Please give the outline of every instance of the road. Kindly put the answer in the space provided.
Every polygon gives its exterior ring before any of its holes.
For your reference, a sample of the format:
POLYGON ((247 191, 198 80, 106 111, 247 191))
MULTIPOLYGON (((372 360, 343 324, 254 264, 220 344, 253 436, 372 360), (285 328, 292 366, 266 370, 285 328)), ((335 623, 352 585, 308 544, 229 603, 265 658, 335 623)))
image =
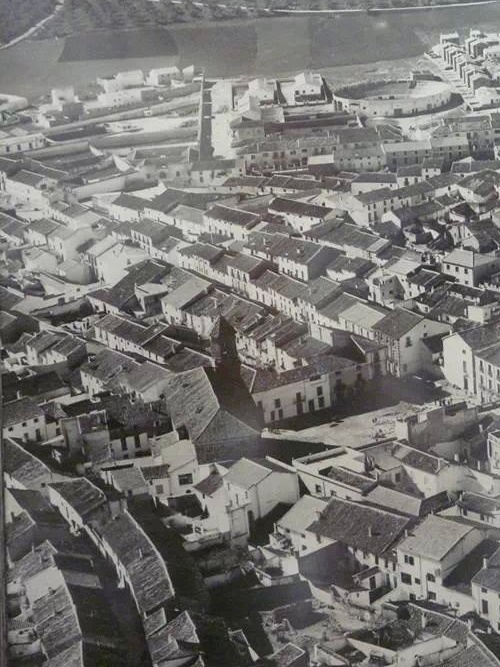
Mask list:
POLYGON ((199 140, 199 157, 200 161, 211 160, 213 155, 212 140, 212 109, 210 85, 206 83, 204 75, 203 75, 201 92, 200 113, 199 140))

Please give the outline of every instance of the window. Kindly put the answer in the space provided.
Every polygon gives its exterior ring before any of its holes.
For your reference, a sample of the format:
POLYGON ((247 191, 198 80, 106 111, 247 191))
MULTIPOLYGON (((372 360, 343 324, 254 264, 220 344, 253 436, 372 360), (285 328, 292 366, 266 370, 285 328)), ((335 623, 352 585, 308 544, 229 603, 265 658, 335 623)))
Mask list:
POLYGON ((136 449, 140 449, 141 447, 140 437, 137 433, 134 437, 134 441, 135 447, 136 449))
POLYGON ((420 578, 415 577, 415 584, 419 585, 421 582, 420 578))
POLYGON ((163 494, 164 491, 163 486, 162 484, 159 484, 155 485, 155 493, 158 494, 163 494))
POLYGON ((406 573, 401 573, 401 582, 404 584, 411 585, 412 583, 412 576, 406 573))
POLYGON ((407 336, 405 340, 405 346, 407 347, 411 347, 412 345, 411 337, 409 336, 407 336))
POLYGON ((325 398, 322 396, 321 395, 318 399, 318 406, 321 410, 322 409, 325 407, 325 398))
POLYGON ((414 565, 414 557, 406 554, 404 556, 404 562, 412 566, 414 565))
POLYGON ((481 612, 483 615, 487 615, 489 611, 488 602, 487 600, 482 600, 481 603, 481 612))
POLYGON ((436 600, 436 593, 432 591, 428 591, 428 598, 431 602, 432 601, 436 600))
POLYGON ((317 395, 318 397, 323 396, 323 388, 322 386, 318 386, 316 390, 317 395))
POLYGON ((432 583, 435 582, 435 576, 433 574, 429 573, 427 573, 426 577, 427 581, 432 583))
POLYGON ((322 489, 321 485, 317 484, 315 486, 315 493, 320 494, 322 493, 322 489))
POLYGON ((280 408, 281 406, 281 398, 280 400, 279 398, 274 400, 274 407, 276 408, 280 408))
POLYGON ((178 475, 178 477, 179 485, 183 486, 184 485, 189 485, 193 483, 193 475, 190 473, 184 473, 186 474, 182 474, 178 475))
POLYGON ((121 448, 123 452, 127 451, 128 447, 127 448, 127 443, 125 438, 121 438, 121 448))

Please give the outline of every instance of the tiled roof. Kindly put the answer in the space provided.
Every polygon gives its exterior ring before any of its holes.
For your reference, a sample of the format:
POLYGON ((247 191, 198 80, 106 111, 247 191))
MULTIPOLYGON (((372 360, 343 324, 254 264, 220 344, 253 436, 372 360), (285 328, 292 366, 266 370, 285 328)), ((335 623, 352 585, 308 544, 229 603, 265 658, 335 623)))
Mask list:
POLYGON ((400 546, 401 550, 406 553, 415 554, 435 561, 439 561, 445 557, 449 552, 453 548, 473 530, 472 526, 463 525, 440 516, 430 515, 416 528, 413 530, 411 535, 404 539, 400 546))
POLYGON ((33 400, 28 397, 25 397, 20 399, 6 403, 3 409, 3 428, 7 428, 14 425, 37 418, 43 423, 45 415, 43 411, 33 400))
POLYGON ((215 493, 218 489, 223 487, 223 477, 217 472, 213 472, 200 481, 194 488, 200 493, 204 495, 211 496, 215 493))
POLYGON ((373 325, 373 329, 383 335, 398 340, 414 328, 419 323, 425 318, 421 315, 401 308, 396 308, 373 325))
POLYGON ((102 532, 103 541, 108 544, 127 572, 134 597, 141 612, 147 614, 172 599, 175 594, 168 573, 164 564, 150 540, 128 512, 119 515, 107 523, 102 532))
POLYGON ((67 482, 53 483, 50 485, 63 499, 67 503, 73 508, 75 512, 85 519, 94 513, 99 508, 106 503, 106 497, 103 492, 86 478, 78 478, 67 482))
POLYGON ((4 469, 5 473, 12 477, 17 483, 27 488, 35 488, 49 481, 51 474, 50 469, 35 456, 26 450, 19 444, 10 438, 6 438, 4 442, 4 469))
POLYGON ((395 546, 396 542, 410 524, 409 519, 385 510, 381 510, 349 501, 333 498, 322 512, 318 519, 311 523, 308 530, 367 552, 382 555, 395 546))

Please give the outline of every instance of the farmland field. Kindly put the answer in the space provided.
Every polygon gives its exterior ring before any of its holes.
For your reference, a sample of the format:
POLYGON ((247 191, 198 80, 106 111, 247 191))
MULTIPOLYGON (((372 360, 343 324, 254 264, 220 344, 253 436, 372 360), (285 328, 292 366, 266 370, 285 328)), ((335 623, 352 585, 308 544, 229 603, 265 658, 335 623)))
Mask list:
POLYGON ((71 36, 66 38, 63 50, 59 59, 61 62, 131 58, 138 58, 156 56, 177 56, 177 45, 170 31, 159 28, 151 28, 142 30, 93 32, 83 33, 71 36))
POLYGON ((500 3, 478 7, 427 10, 410 13, 344 16, 333 19, 314 17, 295 18, 291 17, 184 24, 167 28, 144 28, 138 31, 106 31, 82 34, 70 38, 27 41, 0 52, 0 91, 34 97, 55 86, 74 83, 78 85, 121 70, 139 68, 147 70, 152 67, 178 64, 183 67, 192 64, 204 68, 208 76, 276 75, 308 68, 327 69, 350 65, 357 79, 360 75, 359 64, 366 64, 366 69, 377 70, 377 63, 419 57, 438 39, 440 31, 457 29, 463 33, 471 27, 493 30, 500 27, 500 3))

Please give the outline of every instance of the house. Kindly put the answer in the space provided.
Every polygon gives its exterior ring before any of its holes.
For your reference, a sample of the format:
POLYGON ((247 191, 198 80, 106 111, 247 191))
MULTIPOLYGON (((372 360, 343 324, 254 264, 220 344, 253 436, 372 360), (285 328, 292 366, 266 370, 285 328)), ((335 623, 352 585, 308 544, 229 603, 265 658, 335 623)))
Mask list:
POLYGON ((297 473, 291 467, 269 458, 263 459, 249 459, 245 457, 236 462, 223 477, 223 482, 227 495, 229 505, 231 509, 244 506, 246 513, 245 517, 248 522, 246 532, 250 533, 254 526, 254 522, 266 516, 280 503, 291 505, 299 500, 299 485, 297 473))
POLYGON ((57 189, 57 180, 44 175, 27 170, 21 169, 21 170, 7 177, 6 180, 5 190, 15 201, 32 204, 32 206, 39 206, 43 210, 47 211, 51 202, 56 200, 60 196, 57 189))
POLYGON ((61 661, 65 664, 78 660, 82 653, 88 656, 88 649, 83 646, 91 644, 90 659, 112 661, 119 665, 123 665, 123 654, 120 650, 122 639, 119 633, 116 619, 103 594, 102 589, 69 585, 67 582, 35 601, 32 608, 33 620, 45 654, 50 661, 61 661))
POLYGON ((195 534, 215 537, 219 535, 235 544, 246 544, 255 527, 255 522, 265 517, 279 506, 295 504, 299 498, 299 483, 297 473, 289 466, 269 457, 264 459, 243 457, 230 465, 220 464, 211 464, 208 468, 208 475, 193 487, 203 509, 203 518, 194 522, 195 534))
POLYGON ((458 331, 443 338, 443 374, 450 383, 468 393, 480 396, 482 392, 490 392, 499 391, 496 385, 498 365, 498 376, 500 380, 500 363, 497 363, 495 356, 498 350, 498 338, 500 334, 500 323, 497 318, 488 323, 458 331), (477 354, 482 354, 481 360, 477 354))
POLYGON ((425 599, 446 605, 451 604, 463 613, 471 610, 472 605, 467 601, 466 597, 445 586, 445 581, 455 568, 483 540, 481 531, 468 524, 464 524, 441 516, 430 515, 405 538, 397 547, 398 573, 399 584, 410 600, 425 599))
MULTIPOLYGON (((468 643, 466 622, 455 620, 449 616, 409 604, 400 607, 399 614, 392 609, 385 617, 384 622, 373 629, 360 629, 346 634, 348 655, 356 655, 356 661, 375 660, 384 664, 398 664, 410 667, 417 667, 421 664, 466 665, 470 659, 481 660, 484 654, 472 640, 472 650, 463 649, 468 643)), ((485 665, 490 663, 486 657, 485 665)))
POLYGON ((206 231, 221 234, 237 240, 244 240, 248 235, 250 231, 260 221, 261 216, 252 212, 221 205, 216 205, 208 209, 204 214, 204 220, 206 231))
POLYGON ((375 508, 353 501, 332 497, 327 505, 308 527, 306 533, 307 541, 305 545, 309 549, 318 549, 317 544, 330 544, 338 542, 344 545, 363 565, 378 568, 383 574, 384 582, 393 589, 398 583, 396 571, 396 546, 404 535, 404 531, 411 526, 411 520, 391 511, 375 508))
MULTIPOLYGON (((283 550, 289 547, 296 552, 300 552, 305 538, 304 534, 311 521, 311 517, 317 516, 327 506, 327 499, 305 494, 274 524, 274 531, 270 536, 270 545, 283 550)), ((295 461, 293 466, 297 468, 295 461)))
POLYGON ((333 408, 363 391, 369 381, 378 376, 377 362, 354 360, 340 356, 322 355, 306 364, 289 370, 279 371, 268 369, 256 369, 249 387, 254 400, 263 413, 265 422, 270 423, 329 408, 333 408))
POLYGON ((27 361, 29 365, 41 365, 64 364, 69 368, 73 368, 83 362, 87 357, 87 352, 86 343, 74 336, 46 331, 42 331, 30 339, 26 344, 27 361))
POLYGON ((192 493, 199 480, 200 476, 196 450, 191 440, 180 438, 178 432, 175 431, 157 436, 151 441, 151 456, 135 459, 135 465, 140 471, 145 480, 150 495, 163 499, 172 498, 192 493))
POLYGON ((445 323, 436 322, 416 313, 403 308, 396 308, 378 321, 372 327, 375 339, 387 346, 387 363, 388 371, 398 377, 418 373, 425 365, 424 339, 429 336, 448 332, 449 328, 445 323))
POLYGON ((488 621, 492 629, 496 632, 500 627, 500 612, 498 602, 498 597, 500 593, 499 573, 500 563, 500 551, 498 548, 498 543, 494 543, 497 548, 489 557, 484 557, 483 561, 479 564, 480 568, 472 578, 472 596, 474 600, 476 613, 482 618, 488 621))
POLYGON ((5 403, 3 409, 3 417, 2 421, 3 431, 5 437, 20 439, 24 442, 41 442, 47 439, 46 420, 45 413, 30 397, 25 397, 5 403))
POLYGON ((87 478, 81 477, 67 481, 51 483, 48 488, 49 499, 52 505, 57 508, 66 521, 73 533, 78 533, 87 529, 95 523, 102 523, 109 514, 109 508, 105 494, 87 478))
POLYGON ((493 255, 488 255, 479 253, 472 250, 456 249, 444 256, 441 266, 442 272, 449 276, 454 278, 457 282, 466 286, 478 286, 500 270, 500 259, 493 255))
POLYGON ((300 478, 312 496, 323 498, 328 498, 333 496, 350 500, 362 501, 377 484, 377 480, 372 474, 367 472, 363 456, 358 456, 344 448, 340 447, 293 460, 293 466, 298 472, 300 478))
POLYGON ((38 458, 33 454, 19 444, 17 440, 7 437, 5 440, 4 450, 4 471, 6 487, 15 489, 40 491, 46 495, 48 483, 68 479, 62 474, 56 473, 38 458))
POLYGON ((115 567, 120 584, 127 585, 134 600, 141 619, 145 619, 153 613, 163 608, 168 618, 172 616, 175 594, 166 565, 152 542, 131 514, 125 511, 110 520, 99 530, 98 539, 100 549, 109 559, 115 567))
POLYGON ((116 242, 115 244, 105 249, 95 257, 95 264, 94 268, 98 279, 102 283, 114 285, 126 275, 129 268, 142 262, 148 257, 148 253, 141 247, 130 244, 116 242))
POLYGON ((335 211, 331 208, 297 200, 276 197, 271 203, 268 208, 269 212, 283 218, 285 222, 299 232, 308 231, 314 226, 336 217, 335 211))

